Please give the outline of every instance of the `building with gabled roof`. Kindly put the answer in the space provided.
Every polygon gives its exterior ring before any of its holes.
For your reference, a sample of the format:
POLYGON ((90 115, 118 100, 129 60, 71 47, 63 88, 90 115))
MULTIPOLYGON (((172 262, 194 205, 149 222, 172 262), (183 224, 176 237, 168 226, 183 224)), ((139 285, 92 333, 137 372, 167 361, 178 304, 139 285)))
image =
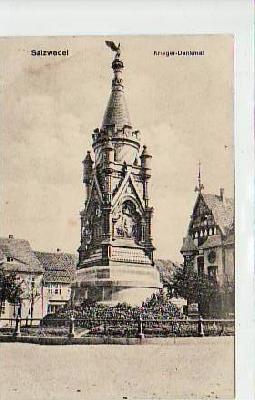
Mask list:
POLYGON ((226 198, 224 195, 224 189, 220 189, 220 195, 203 193, 204 187, 201 183, 201 176, 199 167, 198 185, 195 189, 198 193, 188 227, 187 234, 183 240, 183 244, 180 250, 184 258, 184 266, 191 262, 200 274, 204 273, 216 280, 220 287, 221 296, 217 304, 212 305, 215 309, 211 309, 211 313, 218 314, 234 313, 234 280, 235 254, 234 211, 234 202, 232 198, 226 198))
POLYGON ((63 306, 70 300, 71 288, 71 284, 74 279, 78 257, 73 254, 63 253, 58 248, 57 252, 51 252, 33 251, 28 240, 24 239, 17 239, 10 235, 6 238, 0 238, 0 268, 5 274, 14 273, 18 282, 22 282, 22 286, 23 292, 22 297, 17 304, 10 304, 6 301, 1 305, 1 318, 15 318, 18 314, 23 318, 42 318, 48 313, 56 312, 58 308, 63 306))
POLYGON ((71 290, 71 284, 75 278, 76 265, 78 261, 78 257, 73 254, 64 253, 57 249, 57 252, 49 252, 35 251, 35 254, 44 270, 43 278, 44 294, 45 313, 53 313, 66 304, 70 300, 71 290))
POLYGON ((17 281, 21 282, 21 286, 23 291, 21 299, 17 300, 16 304, 9 304, 6 300, 2 306, 1 314, 2 318, 15 318, 18 313, 23 318, 40 318, 44 316, 43 305, 42 280, 44 271, 38 259, 31 248, 29 241, 24 239, 16 239, 11 234, 8 238, 4 237, 0 237, 0 269, 5 273, 15 273, 17 281))
POLYGON ((15 239, 12 234, 7 238, 0 238, 0 246, 1 254, 3 255, 1 268, 7 271, 19 272, 26 273, 38 273, 42 275, 43 269, 39 261, 31 248, 29 241, 24 239, 15 239))

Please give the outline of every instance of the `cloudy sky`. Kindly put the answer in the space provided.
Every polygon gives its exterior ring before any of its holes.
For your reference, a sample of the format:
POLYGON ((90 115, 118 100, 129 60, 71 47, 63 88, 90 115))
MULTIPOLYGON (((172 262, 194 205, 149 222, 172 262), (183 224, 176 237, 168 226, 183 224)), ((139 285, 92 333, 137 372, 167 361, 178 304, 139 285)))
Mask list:
MULTIPOLYGON (((0 131, 2 168, 0 172, 1 186, 1 236, 12 234, 18 238, 27 238, 35 250, 54 251, 57 247, 64 251, 75 252, 79 245, 80 235, 79 213, 84 201, 84 189, 82 185, 82 160, 86 152, 91 146, 91 134, 96 127, 100 127, 110 92, 112 75, 111 64, 113 53, 104 44, 105 37, 0 38, 0 62, 1 98, 0 131), (69 50, 69 57, 31 57, 31 49, 69 50)), ((181 261, 179 250, 186 232, 196 195, 194 189, 197 180, 198 160, 202 162, 202 179, 207 193, 218 193, 220 187, 224 187, 226 196, 233 196, 234 176, 233 149, 233 41, 231 36, 151 36, 106 38, 122 43, 122 54, 125 67, 123 76, 127 101, 133 127, 140 130, 142 137, 153 157, 153 166, 151 184, 151 203, 154 207, 153 234, 157 257, 181 261), (204 50, 204 56, 197 57, 181 56, 155 56, 154 51, 181 50, 204 50)))

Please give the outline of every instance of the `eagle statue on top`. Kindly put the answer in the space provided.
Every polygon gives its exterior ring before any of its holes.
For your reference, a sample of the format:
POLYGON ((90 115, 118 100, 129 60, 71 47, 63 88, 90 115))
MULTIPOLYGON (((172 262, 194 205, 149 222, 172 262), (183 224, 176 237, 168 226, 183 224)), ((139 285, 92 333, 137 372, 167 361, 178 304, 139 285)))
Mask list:
POLYGON ((116 57, 120 57, 120 44, 119 42, 118 46, 112 41, 105 41, 105 44, 109 47, 110 47, 112 51, 116 52, 116 57))

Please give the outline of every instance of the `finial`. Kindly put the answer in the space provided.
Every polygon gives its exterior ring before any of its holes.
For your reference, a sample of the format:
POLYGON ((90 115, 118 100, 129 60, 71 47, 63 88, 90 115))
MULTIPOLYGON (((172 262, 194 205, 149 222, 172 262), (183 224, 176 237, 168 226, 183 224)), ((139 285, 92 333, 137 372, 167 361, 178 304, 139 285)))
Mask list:
POLYGON ((201 163, 199 160, 199 165, 198 180, 198 186, 195 187, 195 192, 197 192, 201 193, 204 188, 204 186, 201 182, 201 163))
POLYGON ((111 50, 115 52, 116 53, 114 59, 112 63, 112 68, 114 73, 114 77, 112 81, 112 87, 118 90, 122 90, 123 89, 122 78, 121 79, 122 70, 124 67, 122 60, 120 58, 121 51, 119 42, 118 46, 112 41, 105 41, 106 45, 111 48, 111 50))
POLYGON ((110 47, 112 51, 116 52, 116 54, 115 58, 118 57, 120 57, 120 42, 117 47, 116 44, 112 41, 105 41, 105 44, 109 47, 110 47))
POLYGON ((144 145, 143 146, 142 156, 147 155, 147 147, 148 146, 144 145))

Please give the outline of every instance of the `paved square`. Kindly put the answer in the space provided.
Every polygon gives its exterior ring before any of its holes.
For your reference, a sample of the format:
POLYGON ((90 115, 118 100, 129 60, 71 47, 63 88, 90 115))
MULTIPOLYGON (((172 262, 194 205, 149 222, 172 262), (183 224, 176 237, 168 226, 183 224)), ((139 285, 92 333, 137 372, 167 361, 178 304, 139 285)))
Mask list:
POLYGON ((196 338, 158 339, 157 344, 143 345, 103 345, 45 346, 15 343, 0 343, 0 373, 1 400, 79 400, 152 399, 225 399, 234 397, 234 337, 212 337, 210 338, 196 338))

